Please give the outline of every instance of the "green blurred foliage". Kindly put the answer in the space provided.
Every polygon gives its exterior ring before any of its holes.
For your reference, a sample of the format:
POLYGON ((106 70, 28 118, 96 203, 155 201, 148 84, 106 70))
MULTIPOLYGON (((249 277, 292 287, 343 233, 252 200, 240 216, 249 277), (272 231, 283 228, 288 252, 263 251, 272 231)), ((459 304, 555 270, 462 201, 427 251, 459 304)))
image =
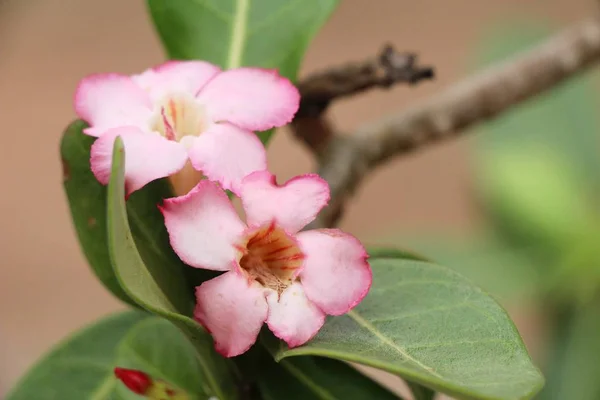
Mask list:
MULTIPOLYGON (((516 304, 524 295, 537 300, 550 321, 552 330, 547 348, 547 387, 538 398, 546 400, 570 399, 593 400, 600 398, 600 370, 593 365, 600 349, 598 300, 600 295, 600 137, 598 72, 592 71, 570 80, 484 125, 474 139, 472 149, 472 169, 476 199, 485 217, 485 224, 480 230, 462 238, 440 235, 410 239, 413 248, 444 264, 454 267, 507 303, 516 304)), ((481 45, 476 51, 476 64, 478 69, 505 59, 536 44, 556 31, 533 18, 512 22, 504 20, 482 37, 481 45)))
MULTIPOLYGON (((497 236, 511 249, 526 250, 532 263, 539 271, 537 286, 549 297, 568 302, 590 299, 600 283, 600 251, 595 244, 600 236, 599 190, 600 186, 600 124, 598 118, 598 88, 597 75, 588 74, 576 78, 551 91, 544 94, 485 126, 475 141, 473 149, 473 169, 476 189, 482 208, 497 236)), ((501 28, 483 40, 483 51, 479 52, 480 65, 491 64, 529 47, 551 34, 553 30, 531 21, 519 21, 511 24, 504 21, 501 28)))

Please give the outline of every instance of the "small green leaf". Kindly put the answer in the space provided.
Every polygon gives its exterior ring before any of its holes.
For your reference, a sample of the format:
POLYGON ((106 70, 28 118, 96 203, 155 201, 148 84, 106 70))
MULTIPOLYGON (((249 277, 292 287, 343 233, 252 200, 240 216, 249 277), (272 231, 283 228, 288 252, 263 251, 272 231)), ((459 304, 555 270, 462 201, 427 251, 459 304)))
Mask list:
MULTIPOLYGON (((192 303, 186 304, 172 300, 178 296, 188 296, 188 286, 182 283, 177 287, 177 281, 171 281, 172 286, 166 286, 167 281, 157 281, 158 274, 153 274, 139 253, 133 238, 128 221, 124 187, 125 151, 121 139, 117 138, 114 146, 111 178, 108 187, 108 227, 109 249, 114 270, 121 286, 128 295, 140 306, 171 321, 185 333, 196 349, 196 353, 206 379, 206 392, 223 400, 235 398, 235 385, 229 371, 231 364, 215 352, 212 339, 190 316, 192 303)), ((161 259, 145 260, 154 264, 153 270, 164 269, 164 274, 168 274, 171 266, 163 264, 161 259)))
MULTIPOLYGON (((337 5, 338 0, 294 0, 288 1, 272 0, 148 0, 148 7, 159 35, 170 59, 200 59, 209 61, 226 69, 249 66, 279 69, 280 74, 294 81, 297 75, 301 60, 309 43, 337 5)), ((274 130, 258 133, 262 141, 266 144, 274 130)))
POLYGON ((77 400, 86 399, 103 400, 115 393, 118 383, 113 374, 113 369, 117 364, 119 346, 125 335, 136 325, 152 318, 148 313, 136 311, 123 313, 105 318, 87 327, 61 342, 45 356, 22 378, 8 395, 5 400, 77 400))
POLYGON ((315 338, 303 346, 292 349, 281 346, 275 354, 277 360, 296 355, 312 355, 329 357, 368 365, 399 375, 405 379, 462 399, 529 399, 542 388, 543 379, 538 370, 533 366, 516 328, 504 311, 496 302, 461 276, 446 268, 425 262, 407 260, 378 258, 371 261, 374 274, 373 288, 361 304, 344 316, 331 318, 315 338))

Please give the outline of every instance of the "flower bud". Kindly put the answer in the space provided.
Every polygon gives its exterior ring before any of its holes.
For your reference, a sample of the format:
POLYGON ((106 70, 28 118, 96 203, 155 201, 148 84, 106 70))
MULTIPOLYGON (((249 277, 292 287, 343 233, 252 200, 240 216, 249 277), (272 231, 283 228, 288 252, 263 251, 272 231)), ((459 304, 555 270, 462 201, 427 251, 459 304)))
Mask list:
POLYGON ((140 371, 129 369, 121 368, 117 367, 114 370, 116 377, 123 382, 126 387, 133 392, 140 395, 145 395, 152 383, 152 379, 146 374, 140 371))

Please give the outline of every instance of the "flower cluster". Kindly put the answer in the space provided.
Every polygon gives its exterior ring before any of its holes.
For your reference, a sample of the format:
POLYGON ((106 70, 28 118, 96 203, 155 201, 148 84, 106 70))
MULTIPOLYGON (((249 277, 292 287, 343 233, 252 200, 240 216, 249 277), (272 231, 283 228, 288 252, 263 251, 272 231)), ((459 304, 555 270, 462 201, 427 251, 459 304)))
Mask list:
POLYGON ((98 137, 91 149, 91 168, 98 180, 105 184, 109 181, 113 142, 119 135, 124 143, 126 158, 126 189, 129 194, 155 179, 168 176, 178 197, 168 199, 160 206, 174 251, 191 267, 225 272, 195 288, 197 303, 194 316, 213 336, 217 350, 227 358, 241 354, 253 345, 263 324, 291 347, 299 346, 312 338, 324 324, 325 315, 342 315, 357 305, 366 296, 371 284, 371 272, 364 247, 355 237, 335 229, 323 229, 300 232, 329 201, 329 186, 318 175, 302 175, 278 186, 274 176, 268 172, 264 147, 253 132, 281 126, 291 121, 299 106, 299 93, 293 85, 274 71, 246 68, 223 71, 211 64, 197 61, 167 63, 134 76, 111 74, 89 76, 81 81, 75 97, 75 110, 89 125, 84 133, 98 137), (245 223, 240 219, 224 189, 230 190, 240 198, 246 217, 245 223))

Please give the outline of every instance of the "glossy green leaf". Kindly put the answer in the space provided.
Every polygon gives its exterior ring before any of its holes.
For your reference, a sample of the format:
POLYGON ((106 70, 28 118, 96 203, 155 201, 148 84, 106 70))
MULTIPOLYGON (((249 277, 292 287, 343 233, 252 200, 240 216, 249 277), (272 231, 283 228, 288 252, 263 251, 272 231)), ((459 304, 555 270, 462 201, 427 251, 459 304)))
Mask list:
POLYGON ((348 365, 336 360, 317 357, 299 357, 294 359, 284 360, 277 363, 272 360, 270 365, 261 364, 266 368, 259 381, 259 387, 265 400, 278 400, 282 399, 297 400, 311 399, 320 400, 356 400, 369 399, 396 400, 401 398, 348 365))
POLYGON ((269 68, 278 68, 281 74, 291 79, 295 79, 301 60, 310 41, 329 16, 337 4, 337 0, 294 0, 290 1, 266 0, 148 0, 149 9, 157 30, 170 58, 177 59, 204 59, 227 69, 243 66, 255 66, 269 68))
MULTIPOLYGON (((252 398, 261 398, 265 400, 278 400, 282 399, 297 400, 313 399, 318 400, 359 400, 366 399, 397 400, 401 398, 378 383, 342 361, 327 358, 306 356, 287 359, 276 363, 263 346, 255 346, 247 353, 237 359, 246 378, 256 383, 261 396, 248 396, 252 398)), ((261 342, 270 347, 278 345, 279 340, 265 329, 261 334, 261 342)))
POLYGON ((235 384, 229 370, 231 364, 215 352, 212 339, 202 327, 190 317, 192 309, 191 297, 189 304, 172 300, 189 294, 187 286, 174 280, 159 281, 159 274, 150 272, 164 268, 164 274, 169 274, 170 265, 166 264, 159 258, 142 259, 132 235, 128 221, 127 208, 125 204, 124 178, 125 156, 123 144, 119 137, 115 142, 111 179, 108 186, 108 227, 109 249, 114 270, 121 286, 128 295, 138 304, 149 311, 168 319, 180 328, 194 345, 204 376, 203 380, 207 385, 206 392, 223 400, 235 398, 235 384))
MULTIPOLYGON (((90 169, 90 149, 95 139, 81 132, 87 125, 79 120, 72 123, 65 131, 61 144, 61 151, 64 173, 64 185, 73 220, 83 252, 95 273, 107 289, 122 300, 132 305, 138 306, 121 288, 113 270, 110 260, 107 237, 107 188, 96 180, 90 169)), ((185 266, 172 250, 162 216, 156 206, 165 198, 173 196, 166 180, 153 182, 132 194, 127 203, 129 222, 133 236, 143 260, 151 260, 151 272, 167 291, 171 288, 172 297, 179 307, 190 308, 192 303, 193 286, 206 279, 212 274, 185 266), (187 281, 188 290, 177 290, 187 281)))
POLYGON ((87 125, 82 121, 77 120, 68 126, 63 135, 60 149, 63 168, 63 183, 69 204, 72 218, 78 237, 80 245, 93 271, 106 288, 117 297, 123 301, 132 305, 136 305, 121 288, 113 272, 108 251, 106 232, 106 187, 98 182, 90 170, 90 148, 95 139, 81 132, 87 125))
POLYGON ((529 399, 543 386, 543 378, 532 362, 514 325, 501 307, 492 299, 460 275, 444 267, 425 262, 397 259, 376 258, 371 261, 374 274, 373 286, 369 294, 361 304, 344 316, 331 318, 317 336, 305 345, 289 350, 282 344, 274 353, 277 360, 296 355, 316 355, 360 363, 388 371, 409 380, 460 399, 529 399))
MULTIPOLYGON (((159 35, 170 59, 200 59, 209 61, 226 69, 249 66, 279 69, 280 74, 292 80, 296 79, 301 60, 309 43, 337 5, 338 0, 294 0, 288 1, 268 0, 148 0, 149 10, 159 35)), ((260 133, 261 140, 266 143, 271 135, 272 131, 260 133)))

